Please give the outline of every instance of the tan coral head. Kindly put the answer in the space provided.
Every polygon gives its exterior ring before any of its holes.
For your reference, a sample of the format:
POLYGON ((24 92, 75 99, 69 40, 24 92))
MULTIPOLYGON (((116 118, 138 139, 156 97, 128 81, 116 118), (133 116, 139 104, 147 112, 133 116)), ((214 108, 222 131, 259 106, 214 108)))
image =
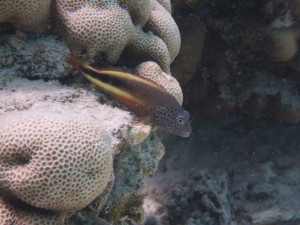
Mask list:
POLYGON ((62 0, 55 0, 54 5, 55 11, 57 16, 58 32, 66 41, 72 53, 78 56, 83 52, 87 52, 88 56, 93 58, 98 55, 104 55, 107 61, 114 65, 117 62, 123 52, 130 55, 131 60, 139 62, 140 58, 155 60, 165 72, 170 73, 170 64, 179 52, 181 41, 179 30, 175 22, 170 13, 171 7, 169 0, 160 1, 160 3, 156 0, 145 0, 141 1, 127 0, 105 0, 101 1, 97 0, 74 0, 70 1, 62 0))
POLYGON ((28 204, 42 208, 51 209, 58 211, 70 212, 82 209, 102 193, 110 179, 113 172, 112 162, 113 158, 111 148, 110 137, 102 128, 101 122, 88 116, 79 114, 67 114, 33 111, 25 112, 10 112, 0 116, 0 175, 0 188, 10 195, 20 199, 28 204))
POLYGON ((50 10, 50 6, 51 0, 13 0, 15 1, 7 0, 0 0, 0 23, 7 23, 5 22, 11 23, 14 27, 18 29, 40 33, 45 29, 49 21, 50 10))

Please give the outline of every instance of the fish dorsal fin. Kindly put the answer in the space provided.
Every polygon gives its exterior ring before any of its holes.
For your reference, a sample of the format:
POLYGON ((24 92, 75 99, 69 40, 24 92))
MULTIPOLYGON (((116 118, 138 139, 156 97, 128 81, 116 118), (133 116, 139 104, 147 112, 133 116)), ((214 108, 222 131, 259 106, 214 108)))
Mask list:
POLYGON ((108 67, 94 68, 100 72, 101 71, 105 72, 103 71, 114 71, 118 72, 131 73, 129 72, 128 72, 117 67, 109 66, 108 67))

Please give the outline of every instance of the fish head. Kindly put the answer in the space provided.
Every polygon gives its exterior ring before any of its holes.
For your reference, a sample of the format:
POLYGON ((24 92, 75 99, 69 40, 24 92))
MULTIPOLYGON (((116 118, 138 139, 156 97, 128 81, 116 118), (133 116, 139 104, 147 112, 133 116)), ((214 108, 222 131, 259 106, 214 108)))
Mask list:
POLYGON ((176 122, 178 131, 178 135, 184 137, 189 137, 192 131, 192 129, 190 123, 190 115, 188 111, 184 110, 180 111, 176 117, 176 122))
POLYGON ((154 111, 154 123, 160 128, 170 133, 181 136, 182 137, 189 137, 192 131, 192 129, 190 123, 190 114, 186 111, 179 105, 175 107, 173 106, 157 106, 155 110, 154 111))

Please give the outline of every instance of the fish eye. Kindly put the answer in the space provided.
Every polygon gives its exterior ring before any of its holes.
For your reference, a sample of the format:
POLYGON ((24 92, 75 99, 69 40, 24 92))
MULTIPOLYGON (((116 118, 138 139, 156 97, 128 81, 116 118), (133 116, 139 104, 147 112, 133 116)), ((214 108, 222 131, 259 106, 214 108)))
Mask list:
POLYGON ((184 124, 184 118, 182 116, 178 116, 177 118, 177 122, 181 124, 184 124))

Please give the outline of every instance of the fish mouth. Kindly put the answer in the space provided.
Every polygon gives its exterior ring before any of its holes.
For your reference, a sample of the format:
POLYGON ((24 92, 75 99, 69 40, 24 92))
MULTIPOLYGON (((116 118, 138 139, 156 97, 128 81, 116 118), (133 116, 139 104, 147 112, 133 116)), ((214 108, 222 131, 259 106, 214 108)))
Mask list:
POLYGON ((178 135, 182 137, 188 138, 192 132, 193 131, 184 131, 186 132, 182 132, 178 135))

